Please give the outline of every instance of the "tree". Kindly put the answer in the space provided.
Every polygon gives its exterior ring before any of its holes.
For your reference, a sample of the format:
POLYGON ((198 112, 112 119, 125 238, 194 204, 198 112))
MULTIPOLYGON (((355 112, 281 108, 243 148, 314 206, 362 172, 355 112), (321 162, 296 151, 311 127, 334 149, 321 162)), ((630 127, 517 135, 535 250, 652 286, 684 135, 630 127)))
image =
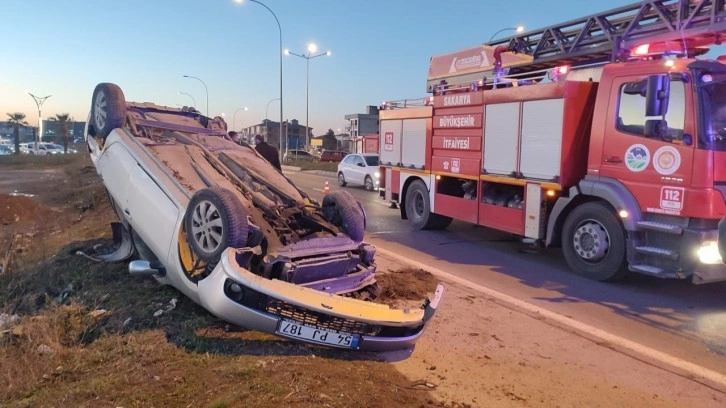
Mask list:
POLYGON ((69 140, 70 138, 70 134, 69 127, 70 117, 68 113, 64 113, 60 114, 56 114, 56 116, 51 118, 50 120, 56 121, 58 125, 57 127, 61 135, 64 149, 64 153, 67 153, 69 140))
POLYGON ((20 126, 24 126, 28 124, 25 120, 26 115, 22 113, 17 112, 15 113, 7 113, 8 118, 8 124, 14 125, 14 135, 15 153, 17 156, 20 152, 20 126))
POLYGON ((338 145, 337 142, 334 131, 330 128, 323 137, 323 148, 326 150, 336 150, 338 145))

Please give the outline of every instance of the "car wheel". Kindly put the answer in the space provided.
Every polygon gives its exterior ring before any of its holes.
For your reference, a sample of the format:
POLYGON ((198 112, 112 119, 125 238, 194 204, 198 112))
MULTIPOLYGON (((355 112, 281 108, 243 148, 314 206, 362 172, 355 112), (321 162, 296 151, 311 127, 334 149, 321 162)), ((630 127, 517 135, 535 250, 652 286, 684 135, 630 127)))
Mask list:
POLYGON ((374 189, 374 185, 371 177, 370 176, 366 176, 365 178, 364 185, 365 189, 369 191, 373 191, 374 189))
POLYGON ((109 135, 112 130, 123 126, 126 119, 126 104, 125 97, 120 87, 112 83, 100 83, 96 87, 93 93, 91 108, 91 123, 95 131, 95 136, 99 137, 104 140, 109 135))
POLYGON ((347 184, 347 182, 345 180, 344 174, 341 172, 339 172, 338 175, 338 183, 341 187, 345 187, 347 184))
POLYGON ((406 193, 406 198, 405 205, 407 218, 416 229, 444 229, 452 222, 452 218, 432 213, 430 209, 430 204, 428 190, 422 181, 416 179, 409 187, 406 193))
POLYGON ((209 264, 216 264, 219 260, 223 251, 229 247, 236 248, 242 247, 246 244, 248 235, 248 222, 244 209, 238 198, 229 190, 219 187, 213 187, 200 190, 193 195, 189 203, 184 221, 189 243, 193 250, 201 259, 209 264))
POLYGON ((596 202, 590 202, 575 208, 567 217, 563 226, 562 243, 563 254, 570 268, 576 273, 585 277, 601 281, 616 280, 627 274, 625 239, 625 230, 613 211, 604 204, 596 202))
POLYGON ((322 209, 325 219, 342 229, 350 238, 356 242, 360 242, 363 240, 365 231, 365 217, 354 197, 346 191, 334 191, 324 197, 322 204, 322 209))

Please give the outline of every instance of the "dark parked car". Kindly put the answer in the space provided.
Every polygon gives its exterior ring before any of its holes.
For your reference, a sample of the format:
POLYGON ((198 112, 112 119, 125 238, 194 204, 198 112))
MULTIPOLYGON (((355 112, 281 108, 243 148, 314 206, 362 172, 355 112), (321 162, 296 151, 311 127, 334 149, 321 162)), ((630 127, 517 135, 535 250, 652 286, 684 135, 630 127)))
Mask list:
POLYGON ((320 158, 304 150, 293 149, 288 151, 284 154, 283 161, 285 162, 297 160, 308 161, 318 161, 320 158))
POLYGON ((347 152, 341 151, 323 151, 321 155, 320 160, 322 162, 341 162, 343 159, 347 154, 347 152))

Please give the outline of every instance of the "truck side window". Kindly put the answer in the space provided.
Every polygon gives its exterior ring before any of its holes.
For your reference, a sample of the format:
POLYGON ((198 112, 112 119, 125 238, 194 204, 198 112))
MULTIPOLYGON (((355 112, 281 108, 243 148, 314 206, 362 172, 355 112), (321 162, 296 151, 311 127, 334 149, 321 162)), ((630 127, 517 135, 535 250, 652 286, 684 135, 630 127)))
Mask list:
MULTIPOLYGON (((646 119, 657 119, 645 117, 645 98, 639 95, 629 95, 624 92, 624 84, 620 89, 620 94, 618 110, 617 129, 621 131, 635 135, 644 136, 644 127, 646 119)), ((668 124, 668 134, 674 141, 679 142, 682 138, 684 130, 685 116, 685 84, 680 81, 671 81, 668 110, 665 118, 668 124)))

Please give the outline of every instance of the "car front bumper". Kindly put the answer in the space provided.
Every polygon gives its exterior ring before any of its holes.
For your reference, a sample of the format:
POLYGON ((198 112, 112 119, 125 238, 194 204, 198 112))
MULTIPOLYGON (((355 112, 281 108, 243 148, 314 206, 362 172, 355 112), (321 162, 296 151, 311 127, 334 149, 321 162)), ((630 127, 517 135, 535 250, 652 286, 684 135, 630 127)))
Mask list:
POLYGON ((420 308, 403 310, 393 309, 387 306, 326 293, 279 280, 270 280, 256 275, 238 266, 236 260, 236 249, 227 249, 211 274, 198 283, 200 304, 217 317, 233 324, 313 344, 321 343, 283 334, 277 332, 281 322, 293 321, 314 329, 357 335, 359 340, 349 348, 370 351, 388 351, 410 348, 422 334, 426 324, 433 316, 444 293, 443 285, 439 285, 432 298, 425 301, 420 308), (229 289, 234 284, 243 291, 234 292, 229 289))

